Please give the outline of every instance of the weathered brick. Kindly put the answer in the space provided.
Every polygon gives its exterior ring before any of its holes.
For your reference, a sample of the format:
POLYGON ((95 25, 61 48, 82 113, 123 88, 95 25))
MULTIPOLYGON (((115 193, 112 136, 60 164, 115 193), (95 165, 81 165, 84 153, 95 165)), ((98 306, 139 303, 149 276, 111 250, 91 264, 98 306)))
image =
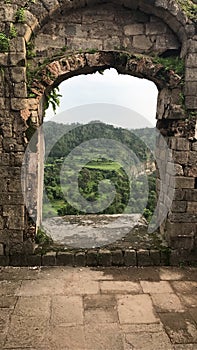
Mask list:
POLYGON ((186 212, 187 202, 185 201, 173 201, 171 208, 172 212, 186 212))
POLYGON ((112 258, 112 265, 117 266, 122 266, 124 263, 123 257, 123 253, 121 249, 116 249, 118 250, 115 250, 111 252, 112 258))
POLYGON ((98 264, 102 266, 111 266, 112 260, 112 258, 111 251, 102 249, 100 249, 98 253, 98 264))
POLYGON ((137 262, 136 251, 132 249, 126 249, 124 253, 124 261, 126 266, 137 266, 137 262))
POLYGON ((57 265, 60 266, 66 266, 68 265, 73 266, 74 264, 74 254, 71 252, 58 252, 56 259, 57 265))
POLYGON ((196 201, 197 203, 197 189, 186 189, 185 192, 185 200, 189 201, 193 202, 191 201, 196 201))
POLYGON ((197 68, 188 68, 187 66, 185 73, 185 80, 188 81, 197 81, 197 68))
POLYGON ((187 207, 187 212, 197 213, 197 202, 188 202, 187 207))
POLYGON ((0 256, 4 256, 4 244, 0 243, 0 256))
POLYGON ((132 36, 140 34, 144 34, 145 29, 143 24, 139 23, 140 24, 129 24, 125 26, 124 27, 124 31, 125 35, 132 36))
POLYGON ((186 82, 185 83, 185 89, 184 91, 186 95, 196 95, 197 93, 197 82, 195 81, 188 81, 186 82))
POLYGON ((170 215, 169 213, 169 218, 171 222, 182 223, 196 223, 197 221, 196 213, 171 213, 170 215))
POLYGON ((190 177, 185 177, 181 176, 177 177, 176 175, 175 180, 175 188, 187 189, 188 188, 194 188, 195 183, 195 179, 190 177))
POLYGON ((147 250, 141 249, 137 251, 137 258, 138 266, 149 266, 153 265, 153 260, 151 260, 149 252, 149 250, 147 250))
POLYGON ((12 98, 11 101, 11 108, 14 110, 19 110, 26 109, 28 105, 27 100, 28 99, 22 98, 12 98))
POLYGON ((145 51, 150 49, 152 45, 152 43, 149 38, 144 35, 136 35, 135 37, 134 35, 133 42, 133 47, 137 49, 139 49, 145 51))
POLYGON ((150 258, 152 262, 153 265, 155 266, 159 266, 161 262, 160 252, 159 250, 151 249, 150 252, 150 258))
POLYGON ((153 34, 158 34, 156 35, 166 33, 167 29, 167 27, 164 23, 158 22, 150 22, 152 23, 147 23, 146 26, 146 35, 153 34))
POLYGON ((186 94, 185 100, 185 104, 188 109, 197 109, 197 99, 196 95, 191 96, 187 96, 186 94))
POLYGON ((98 264, 98 252, 94 250, 89 250, 87 253, 87 266, 97 266, 98 264))
POLYGON ((82 266, 80 267, 86 266, 86 253, 84 252, 77 252, 75 255, 75 265, 78 266, 82 266))
POLYGON ((183 165, 187 164, 189 153, 190 152, 182 151, 173 151, 173 159, 175 163, 183 164, 183 165))
POLYGON ((42 266, 55 266, 56 264, 56 252, 50 252, 46 253, 46 254, 42 256, 42 266))
POLYGON ((175 238, 176 237, 172 237, 170 242, 173 246, 174 249, 179 249, 177 250, 186 249, 184 250, 190 251, 194 249, 194 236, 180 235, 179 235, 175 238))
POLYGON ((25 98, 27 97, 27 87, 25 82, 20 82, 22 83, 16 83, 14 86, 14 95, 15 97, 19 97, 20 99, 20 97, 25 98))
POLYGON ((11 75, 13 82, 17 83, 24 82, 25 82, 26 78, 26 68, 24 67, 13 67, 11 71, 11 75))
POLYGON ((35 266, 41 266, 41 255, 37 254, 33 255, 29 255, 27 256, 27 260, 28 266, 34 267, 35 266))
POLYGON ((3 216, 7 218, 7 227, 12 230, 17 229, 17 230, 24 229, 24 206, 20 205, 9 205, 5 204, 7 205, 3 205, 3 216))

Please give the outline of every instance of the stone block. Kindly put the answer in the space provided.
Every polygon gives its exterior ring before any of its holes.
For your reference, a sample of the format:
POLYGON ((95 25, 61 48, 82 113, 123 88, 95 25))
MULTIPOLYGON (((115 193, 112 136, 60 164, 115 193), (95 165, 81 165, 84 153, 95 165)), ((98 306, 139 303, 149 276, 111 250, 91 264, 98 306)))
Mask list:
POLYGON ((7 6, 0 5, 3 7, 0 7, 0 15, 2 19, 3 17, 3 21, 8 22, 15 22, 15 15, 17 10, 17 6, 16 4, 12 4, 12 5, 8 3, 8 4, 5 5, 7 6))
POLYGON ((162 22, 151 22, 146 24, 146 35, 152 35, 154 34, 159 35, 157 34, 162 34, 166 33, 167 30, 167 26, 162 22))
POLYGON ((185 76, 185 80, 188 81, 197 81, 197 68, 190 68, 186 67, 185 76))
POLYGON ((185 83, 185 90, 184 88, 185 95, 190 95, 188 96, 197 95, 197 82, 195 81, 188 81, 186 82, 185 83))
POLYGON ((166 49, 178 49, 179 47, 179 43, 175 36, 173 36, 169 34, 164 34, 166 35, 158 35, 156 38, 155 49, 161 52, 164 50, 166 51, 166 49))
POLYGON ((22 110, 27 108, 28 104, 27 99, 25 98, 12 98, 11 101, 11 106, 12 110, 16 110, 17 111, 22 110))
MULTIPOLYGON (((7 193, 9 192, 0 194, 0 204, 3 205, 5 203, 12 205, 22 205, 24 202, 24 198, 22 192, 16 193, 7 193)), ((12 220, 12 218, 9 219, 12 220)))
POLYGON ((169 215, 169 219, 171 222, 180 223, 178 222, 183 223, 196 223, 197 221, 197 219, 196 214, 192 213, 170 213, 169 215))
POLYGON ((150 258, 152 262, 152 265, 157 266, 161 265, 160 264, 160 259, 161 261, 160 256, 160 251, 158 250, 151 249, 150 252, 150 258))
POLYGON ((185 200, 193 202, 197 202, 197 189, 187 189, 183 192, 185 192, 185 200))
POLYGON ((25 82, 26 76, 26 68, 24 67, 13 67, 11 71, 11 76, 14 83, 16 83, 25 82))
POLYGON ((56 252, 50 252, 46 253, 46 254, 42 256, 42 266, 55 266, 56 264, 56 252))
POLYGON ((8 229, 12 230, 16 230, 17 227, 17 230, 24 229, 24 206, 20 205, 4 205, 3 208, 3 216, 7 218, 7 225, 8 229))
POLYGON ((27 258, 28 266, 32 267, 37 266, 41 266, 41 255, 37 254, 35 255, 28 255, 27 258))
POLYGON ((16 97, 23 98, 27 98, 27 87, 25 82, 21 82, 19 83, 15 83, 14 86, 14 96, 16 97))
POLYGON ((83 50, 87 50, 88 52, 88 49, 102 50, 103 48, 103 41, 99 39, 87 39, 89 40, 82 38, 68 38, 67 42, 67 46, 70 48, 78 50, 82 49, 83 50))
POLYGON ((100 284, 101 293, 109 295, 110 294, 137 294, 141 292, 142 291, 139 283, 138 282, 128 281, 113 281, 109 280, 111 281, 101 281, 100 284))
POLYGON ((87 253, 87 266, 97 266, 98 264, 98 252, 94 250, 89 250, 87 253))
POLYGON ((180 175, 184 175, 183 168, 180 164, 174 164, 174 167, 175 175, 182 176, 180 175))
POLYGON ((56 260, 58 266, 68 266, 66 265, 73 266, 74 264, 74 253, 70 252, 58 252, 56 260))
POLYGON ((136 251, 132 249, 126 249, 124 253, 124 261, 126 266, 137 266, 137 262, 136 251))
POLYGON ((49 48, 58 48, 60 49, 65 46, 65 37, 60 37, 62 36, 56 37, 58 36, 53 35, 53 37, 49 34, 43 34, 43 33, 36 37, 35 42, 35 50, 41 52, 48 49, 49 48))
POLYGON ((185 104, 188 109, 197 109, 197 98, 194 94, 193 96, 186 96, 185 99, 185 104))
POLYGON ((0 254, 0 267, 3 266, 8 266, 9 264, 9 257, 7 256, 1 256, 0 254))
POLYGON ((2 153, 4 154, 0 154, 0 162, 1 166, 9 166, 10 162, 10 154, 8 153, 2 153))
POLYGON ((135 24, 129 24, 125 26, 124 27, 124 31, 125 35, 132 36, 143 34, 144 34, 145 30, 145 28, 143 24, 139 23, 135 24))
POLYGON ((188 202, 187 207, 187 212, 197 213, 197 202, 188 202))
POLYGON ((152 47, 152 43, 150 39, 150 38, 146 37, 148 36, 142 35, 136 35, 135 37, 134 35, 133 42, 133 46, 136 50, 137 49, 144 51, 144 52, 148 50, 152 47))
POLYGON ((185 201, 173 201, 171 208, 171 211, 174 212, 186 212, 187 202, 185 201))
POLYGON ((17 36, 17 37, 10 40, 10 52, 19 53, 25 53, 26 50, 25 41, 23 37, 17 36))
POLYGON ((3 66, 7 66, 8 64, 8 53, 0 53, 0 65, 3 66))
POLYGON ((193 250, 195 245, 195 242, 194 237, 192 234, 191 236, 185 235, 177 235, 176 239, 175 237, 172 237, 171 239, 170 245, 175 249, 181 250, 179 249, 186 249, 188 252, 193 250))
POLYGON ((160 256, 161 262, 161 266, 169 266, 170 262, 169 263, 170 259, 170 253, 169 249, 163 249, 162 251, 161 249, 160 256))
POLYGON ((123 257, 123 253, 121 249, 116 249, 118 250, 115 250, 111 252, 112 258, 112 265, 117 266, 122 266, 124 263, 123 257))
POLYGON ((176 189, 175 188, 174 194, 174 198, 172 199, 179 201, 187 199, 185 197, 185 192, 188 190, 176 189))
POLYGON ((194 189, 195 181, 195 179, 190 177, 176 176, 175 179, 175 188, 179 188, 184 189, 190 188, 194 189))
POLYGON ((179 223, 175 223, 167 222, 166 226, 166 230, 169 234, 171 237, 175 237, 179 235, 178 234, 191 236, 195 235, 196 231, 196 227, 197 228, 195 223, 185 223, 187 224, 179 223))
POLYGON ((149 266, 153 265, 153 262, 150 257, 149 250, 148 250, 141 249, 137 251, 137 258, 138 266, 149 266))
MULTIPOLYGON (((4 219, 1 215, 0 217, 0 230, 3 230, 5 226, 6 221, 5 218, 4 219)), ((1 252, 1 248, 0 247, 0 252, 1 252)), ((1 256, 1 253, 0 254, 1 256)))
POLYGON ((186 151, 190 149, 190 144, 188 140, 184 138, 176 138, 176 149, 182 151, 186 151))
POLYGON ((174 249, 175 250, 171 250, 170 259, 170 265, 173 266, 178 266, 182 263, 187 263, 188 251, 184 250, 180 250, 174 249))
POLYGON ((111 266, 112 260, 112 258, 111 251, 109 250, 100 249, 98 253, 98 264, 101 266, 111 266))
POLYGON ((173 151, 172 154, 174 162, 179 164, 183 164, 183 165, 187 164, 189 153, 186 151, 173 151))
POLYGON ((82 267, 86 266, 86 253, 84 252, 77 252, 75 255, 75 260, 74 258, 75 264, 76 266, 80 266, 82 267))
POLYGON ((2 243, 0 243, 0 256, 4 256, 4 244, 2 243))
POLYGON ((26 60, 25 53, 10 53, 10 65, 16 67, 16 66, 25 67, 26 65, 26 60))
POLYGON ((119 316, 120 324, 146 324, 157 323, 160 321, 159 320, 155 315, 153 308, 152 302, 150 296, 146 294, 141 294, 139 295, 129 295, 118 297, 118 312, 119 316))
POLYGON ((196 151, 197 153, 197 141, 196 141, 192 143, 192 148, 191 146, 192 151, 196 151))
POLYGON ((14 255, 10 255, 9 260, 9 265, 15 267, 26 267, 28 266, 27 255, 21 254, 12 254, 14 255))
POLYGON ((119 48, 121 46, 121 42, 119 37, 115 36, 117 37, 113 36, 113 37, 109 39, 105 38, 107 39, 104 39, 103 48, 105 50, 114 50, 115 48, 119 48))

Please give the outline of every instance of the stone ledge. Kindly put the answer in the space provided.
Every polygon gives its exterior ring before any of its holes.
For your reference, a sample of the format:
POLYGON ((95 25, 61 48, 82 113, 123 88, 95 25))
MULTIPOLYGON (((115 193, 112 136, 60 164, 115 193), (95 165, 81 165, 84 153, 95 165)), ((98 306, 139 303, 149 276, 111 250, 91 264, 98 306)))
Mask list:
POLYGON ((45 254, 29 255, 21 255, 21 254, 9 256, 0 256, 0 266, 71 266, 75 267, 78 266, 85 267, 83 266, 95 267, 100 266, 104 267, 115 266, 131 266, 135 267, 160 266, 197 265, 197 252, 193 251, 189 253, 188 250, 180 249, 172 250, 168 248, 166 250, 148 249, 138 249, 140 250, 128 249, 124 250, 118 249, 114 250, 102 249, 93 249, 81 251, 74 251, 58 252, 50 251, 45 254))

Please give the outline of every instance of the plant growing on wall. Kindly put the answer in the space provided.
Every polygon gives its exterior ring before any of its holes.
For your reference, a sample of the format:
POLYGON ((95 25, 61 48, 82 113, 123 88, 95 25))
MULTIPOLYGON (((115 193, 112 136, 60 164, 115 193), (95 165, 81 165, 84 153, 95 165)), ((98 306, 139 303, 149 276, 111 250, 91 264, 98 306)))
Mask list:
POLYGON ((35 52, 34 51, 34 43, 32 42, 28 42, 26 45, 26 55, 28 59, 30 59, 36 56, 35 52))
POLYGON ((8 52, 9 50, 9 41, 10 41, 9 37, 7 37, 5 33, 1 32, 0 33, 0 52, 8 52))
POLYGON ((61 97, 63 96, 58 93, 59 92, 59 88, 57 87, 53 89, 52 89, 50 93, 47 95, 46 96, 45 109, 46 109, 51 105, 54 112, 56 112, 57 107, 59 107, 60 103, 60 97, 61 97))
POLYGON ((17 37, 17 31, 14 25, 13 24, 12 22, 10 26, 10 31, 9 35, 10 39, 17 37))
POLYGON ((156 63, 162 64, 165 68, 167 70, 172 70, 177 74, 180 76, 182 76, 184 75, 185 67, 184 60, 183 60, 178 57, 170 57, 164 58, 156 56, 154 57, 153 58, 153 62, 156 63))
POLYGON ((15 21, 18 23, 24 23, 25 21, 25 9, 26 8, 23 7, 19 8, 16 12, 15 17, 15 21))
POLYGON ((197 21, 197 3, 196 5, 193 1, 189 0, 177 0, 177 1, 179 4, 182 10, 184 11, 188 18, 192 20, 197 21))

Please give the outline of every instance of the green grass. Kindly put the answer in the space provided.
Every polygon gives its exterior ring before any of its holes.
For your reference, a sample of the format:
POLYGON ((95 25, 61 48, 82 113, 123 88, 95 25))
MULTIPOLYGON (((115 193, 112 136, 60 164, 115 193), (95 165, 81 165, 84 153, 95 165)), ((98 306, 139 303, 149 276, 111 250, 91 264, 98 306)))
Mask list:
POLYGON ((86 165, 85 168, 99 170, 107 170, 111 171, 114 170, 116 171, 120 169, 121 167, 121 165, 119 163, 115 162, 106 162, 108 161, 104 162, 104 161, 102 162, 92 162, 86 165))
POLYGON ((49 217, 58 216, 57 210, 63 207, 64 205, 64 200, 54 200, 56 201, 51 201, 50 204, 46 203, 43 204, 42 215, 43 213, 43 218, 49 217))

